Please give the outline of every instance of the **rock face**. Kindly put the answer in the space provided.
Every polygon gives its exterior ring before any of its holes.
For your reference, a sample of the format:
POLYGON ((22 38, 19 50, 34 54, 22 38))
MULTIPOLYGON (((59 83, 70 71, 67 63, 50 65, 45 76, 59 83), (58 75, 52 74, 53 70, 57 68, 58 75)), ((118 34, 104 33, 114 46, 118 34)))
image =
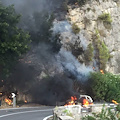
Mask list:
MULTIPOLYGON (((61 33, 60 37, 62 45, 62 47, 66 48, 68 50, 72 51, 73 54, 77 57, 80 62, 85 62, 84 56, 84 52, 87 48, 88 44, 92 42, 93 40, 92 36, 98 31, 99 33, 100 40, 104 42, 108 49, 110 54, 110 56, 112 56, 106 64, 105 70, 112 73, 117 74, 120 72, 120 67, 119 63, 120 59, 120 46, 120 33, 119 35, 120 29, 120 3, 112 0, 102 0, 94 1, 94 0, 90 2, 81 7, 80 7, 76 5, 70 6, 69 4, 68 9, 68 13, 66 16, 68 23, 63 25, 67 29, 63 31, 64 32, 59 32, 61 33), (104 20, 100 20, 98 19, 100 15, 104 15, 102 14, 109 14, 111 18, 111 25, 104 24, 104 20), (80 29, 80 32, 76 34, 75 35, 72 31, 72 24, 76 24, 80 29), (68 31, 67 27, 68 28, 70 29, 68 31), (70 27, 71 24, 71 29, 70 27)), ((92 66, 97 67, 96 61, 95 58, 89 64, 94 65, 92 66)), ((58 21, 56 22, 60 22, 62 21, 58 21)))

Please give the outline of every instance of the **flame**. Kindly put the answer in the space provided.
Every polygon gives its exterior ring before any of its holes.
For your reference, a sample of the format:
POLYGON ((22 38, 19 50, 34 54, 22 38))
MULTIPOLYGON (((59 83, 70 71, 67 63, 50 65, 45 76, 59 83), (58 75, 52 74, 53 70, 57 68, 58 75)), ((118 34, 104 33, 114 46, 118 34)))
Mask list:
POLYGON ((111 101, 117 105, 119 103, 117 101, 113 100, 111 101))
POLYGON ((102 70, 99 71, 103 74, 104 74, 104 71, 102 70))
POLYGON ((77 98, 76 96, 71 96, 71 101, 66 104, 65 105, 65 106, 70 105, 75 105, 75 100, 76 102, 77 98))
POLYGON ((13 104, 12 103, 12 102, 9 98, 5 98, 5 102, 9 105, 13 104))
POLYGON ((84 106, 88 106, 89 105, 89 101, 85 99, 83 99, 83 104, 84 106))
POLYGON ((27 103, 27 100, 23 101, 26 103, 27 103))
POLYGON ((86 107, 93 104, 94 103, 90 103, 87 99, 83 99, 83 106, 86 107))

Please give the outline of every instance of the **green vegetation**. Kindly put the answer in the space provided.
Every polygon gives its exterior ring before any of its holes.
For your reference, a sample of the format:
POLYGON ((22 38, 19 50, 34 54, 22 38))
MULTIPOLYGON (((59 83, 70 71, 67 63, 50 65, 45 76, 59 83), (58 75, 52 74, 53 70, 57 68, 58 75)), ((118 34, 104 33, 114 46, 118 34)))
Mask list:
POLYGON ((111 25, 112 21, 111 17, 109 13, 103 13, 102 15, 98 16, 98 20, 102 20, 104 25, 106 28, 107 29, 111 29, 111 25))
POLYGON ((62 112, 64 113, 68 116, 69 116, 73 117, 72 113, 68 110, 67 109, 62 112))
POLYGON ((100 113, 93 113, 92 116, 86 116, 81 119, 84 120, 120 120, 120 115, 119 117, 120 112, 118 111, 113 111, 112 108, 105 108, 104 104, 103 107, 100 113))
POLYGON ((104 21, 102 22, 106 22, 110 24, 111 24, 112 20, 110 14, 108 13, 103 13, 102 15, 98 16, 98 19, 104 21))
POLYGON ((74 23, 73 25, 72 23, 72 29, 73 33, 78 34, 80 32, 80 28, 74 23))
POLYGON ((120 104, 118 104, 116 108, 116 110, 120 112, 120 104))
POLYGON ((0 6, 0 68, 1 68, 0 70, 3 76, 5 74, 7 76, 9 75, 9 71, 21 55, 26 52, 29 48, 28 45, 30 42, 29 38, 30 38, 29 34, 25 32, 21 29, 18 28, 17 25, 20 19, 20 15, 16 14, 15 9, 14 11, 14 6, 4 7, 1 3, 0 6))
POLYGON ((109 57, 109 52, 105 44, 103 43, 105 42, 98 41, 98 45, 99 55, 100 65, 100 69, 105 69, 106 64, 110 56, 109 57))
POLYGON ((120 102, 120 86, 119 88, 120 84, 120 75, 114 75, 110 73, 102 74, 98 72, 99 73, 91 73, 90 79, 89 80, 89 84, 90 88, 89 88, 88 92, 93 98, 93 99, 98 101, 103 100, 109 102, 111 102, 113 99, 117 101, 118 102, 120 102))
POLYGON ((86 52, 85 50, 85 57, 86 61, 90 62, 91 61, 93 60, 93 51, 94 49, 91 43, 88 45, 86 52))
POLYGON ((106 66, 106 64, 108 61, 110 57, 110 55, 109 51, 106 46, 104 42, 100 40, 99 32, 96 30, 96 33, 93 38, 95 46, 96 47, 98 56, 97 55, 100 65, 100 69, 103 69, 104 70, 106 66))
POLYGON ((95 120, 97 119, 92 116, 86 115, 88 116, 83 117, 82 120, 95 120))

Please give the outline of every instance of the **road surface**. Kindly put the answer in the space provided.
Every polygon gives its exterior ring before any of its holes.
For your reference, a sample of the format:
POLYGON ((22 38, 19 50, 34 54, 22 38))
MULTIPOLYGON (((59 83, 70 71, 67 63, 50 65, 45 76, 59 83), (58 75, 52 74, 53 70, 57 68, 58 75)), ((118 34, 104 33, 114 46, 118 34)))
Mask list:
POLYGON ((8 109, 0 109, 0 120, 42 120, 47 116, 52 115, 52 111, 54 107, 42 106, 40 107, 36 107, 22 108, 8 109))

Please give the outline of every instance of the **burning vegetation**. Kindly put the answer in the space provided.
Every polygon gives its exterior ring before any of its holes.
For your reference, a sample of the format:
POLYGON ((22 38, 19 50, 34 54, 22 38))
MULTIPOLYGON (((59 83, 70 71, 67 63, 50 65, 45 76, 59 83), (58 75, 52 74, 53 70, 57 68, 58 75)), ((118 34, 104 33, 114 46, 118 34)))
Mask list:
POLYGON ((70 105, 75 105, 77 102, 77 97, 75 96, 71 96, 71 98, 67 104, 65 104, 65 106, 70 105))
POLYGON ((12 100, 8 98, 5 98, 5 102, 9 105, 12 105, 12 100))
POLYGON ((117 101, 113 100, 112 101, 113 103, 117 105, 119 104, 117 101))

